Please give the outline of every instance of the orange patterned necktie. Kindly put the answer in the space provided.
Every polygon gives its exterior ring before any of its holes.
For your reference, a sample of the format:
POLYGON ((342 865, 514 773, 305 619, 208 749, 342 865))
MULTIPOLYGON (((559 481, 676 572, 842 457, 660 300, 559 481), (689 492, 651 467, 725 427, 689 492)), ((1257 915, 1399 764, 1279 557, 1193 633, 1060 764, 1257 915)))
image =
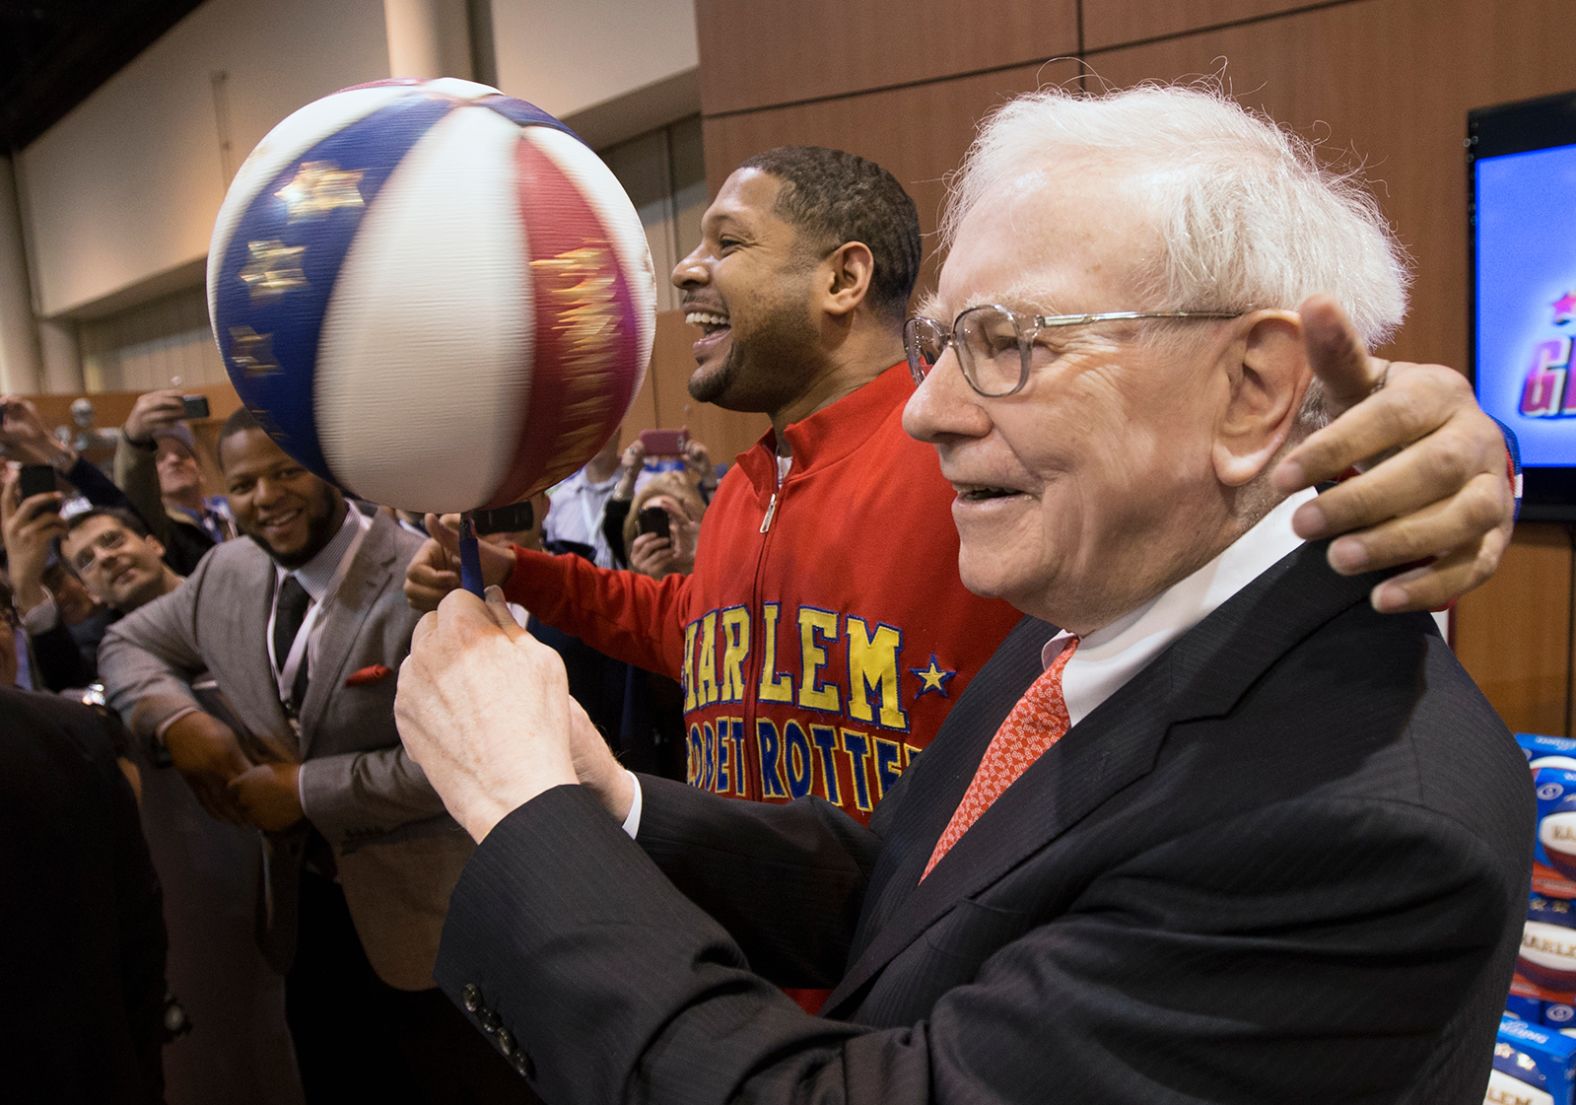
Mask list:
POLYGON ((1020 698, 992 738, 965 793, 937 843, 921 877, 922 882, 944 856, 1001 794, 1066 733, 1071 725, 1062 687, 1062 674, 1080 641, 1074 636, 1062 651, 1020 698))

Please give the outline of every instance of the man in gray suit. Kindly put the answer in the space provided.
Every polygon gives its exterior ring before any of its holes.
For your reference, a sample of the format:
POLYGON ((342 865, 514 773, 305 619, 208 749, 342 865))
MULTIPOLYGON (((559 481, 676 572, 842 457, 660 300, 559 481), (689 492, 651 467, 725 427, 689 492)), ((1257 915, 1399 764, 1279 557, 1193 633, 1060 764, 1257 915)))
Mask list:
POLYGON ((402 1102, 423 1085, 429 1100, 448 1100, 473 1079, 482 1098, 511 1076, 432 990, 432 969, 447 899, 471 847, 399 741, 392 715, 396 668, 407 652, 415 617, 399 591, 405 565, 420 542, 383 516, 367 517, 350 508, 338 490, 303 469, 277 447, 243 408, 220 432, 219 454, 233 511, 247 539, 216 547, 179 589, 117 622, 101 648, 100 666, 110 700, 138 738, 161 745, 210 814, 266 832, 265 948, 286 976, 287 1013, 309 1101, 337 1100, 349 1093, 402 1102), (206 670, 234 715, 224 720, 205 709, 189 680, 206 670))

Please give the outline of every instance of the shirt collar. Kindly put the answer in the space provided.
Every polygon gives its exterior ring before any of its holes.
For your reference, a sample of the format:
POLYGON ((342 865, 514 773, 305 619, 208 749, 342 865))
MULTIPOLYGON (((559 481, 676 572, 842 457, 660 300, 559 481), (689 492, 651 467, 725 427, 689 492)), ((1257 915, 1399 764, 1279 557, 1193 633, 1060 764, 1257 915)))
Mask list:
POLYGON ((353 541, 360 525, 356 508, 348 503, 345 517, 339 530, 317 554, 303 566, 292 571, 275 562, 276 586, 288 576, 293 574, 315 604, 322 602, 338 568, 340 563, 353 541))
MULTIPOLYGON (((1075 725, 1098 707, 1172 643, 1269 568, 1303 543, 1292 530, 1291 519, 1297 508, 1317 495, 1310 489, 1287 498, 1211 561, 1146 603, 1082 639, 1063 674, 1063 692, 1071 723, 1075 725)), ((1074 636, 1063 630, 1042 647, 1041 662, 1047 669, 1074 636)))

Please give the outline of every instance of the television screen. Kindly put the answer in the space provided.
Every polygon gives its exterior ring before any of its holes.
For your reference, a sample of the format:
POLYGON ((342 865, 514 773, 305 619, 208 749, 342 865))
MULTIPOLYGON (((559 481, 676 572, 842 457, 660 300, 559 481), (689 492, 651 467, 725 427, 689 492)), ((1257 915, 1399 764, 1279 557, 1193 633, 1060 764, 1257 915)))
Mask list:
POLYGON ((1482 408, 1512 429, 1519 440, 1525 482, 1523 518, 1576 521, 1576 301, 1576 93, 1471 112, 1468 145, 1471 169, 1473 370, 1476 392, 1482 408))

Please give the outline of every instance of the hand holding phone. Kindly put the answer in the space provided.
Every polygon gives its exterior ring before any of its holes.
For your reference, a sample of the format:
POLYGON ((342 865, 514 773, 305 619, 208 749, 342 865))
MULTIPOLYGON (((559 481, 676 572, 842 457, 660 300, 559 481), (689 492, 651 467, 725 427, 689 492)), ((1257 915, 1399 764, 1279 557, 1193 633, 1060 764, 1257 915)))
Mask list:
POLYGON ((666 510, 660 506, 647 506, 642 509, 637 516, 637 531, 641 534, 654 534, 663 538, 670 538, 670 518, 666 510))

